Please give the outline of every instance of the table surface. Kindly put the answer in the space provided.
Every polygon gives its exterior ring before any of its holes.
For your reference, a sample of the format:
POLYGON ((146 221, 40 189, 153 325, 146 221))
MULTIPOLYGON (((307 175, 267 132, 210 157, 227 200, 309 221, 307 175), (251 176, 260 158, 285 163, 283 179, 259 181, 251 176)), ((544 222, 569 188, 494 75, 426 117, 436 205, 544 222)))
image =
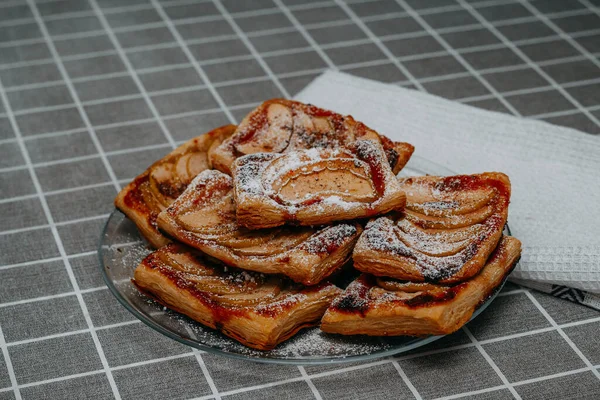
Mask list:
POLYGON ((264 99, 279 96, 291 97, 325 69, 331 68, 432 93, 481 108, 544 120, 596 134, 600 133, 600 1, 512 1, 374 0, 361 2, 282 0, 228 1, 151 0, 7 1, 0 3, 0 219, 0 399, 85 398, 161 399, 166 398, 486 398, 600 398, 600 312, 509 284, 489 309, 465 329, 409 354, 367 363, 304 367, 255 364, 197 352, 151 331, 120 306, 105 287, 99 272, 96 251, 99 234, 119 188, 174 146, 213 127, 237 120, 264 99))

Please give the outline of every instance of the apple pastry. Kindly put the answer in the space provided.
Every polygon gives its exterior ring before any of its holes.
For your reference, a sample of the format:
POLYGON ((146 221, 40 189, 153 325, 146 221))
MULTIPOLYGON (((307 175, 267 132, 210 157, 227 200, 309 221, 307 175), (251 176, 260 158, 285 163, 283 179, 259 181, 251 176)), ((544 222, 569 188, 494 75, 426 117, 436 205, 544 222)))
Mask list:
POLYGON ((408 161, 415 149, 412 145, 402 142, 393 142, 385 136, 379 134, 362 123, 354 120, 351 116, 345 116, 304 103, 282 99, 273 99, 264 102, 245 117, 232 136, 216 148, 211 154, 211 162, 215 168, 230 175, 233 162, 240 156, 257 153, 281 153, 313 148, 326 148, 333 149, 342 148, 360 139, 369 139, 381 142, 388 161, 394 173, 398 173, 408 161))
POLYGON ((204 255, 179 244, 169 244, 147 256, 136 268, 134 274, 134 283, 142 291, 164 305, 193 319, 208 327, 219 330, 226 335, 249 347, 261 350, 269 350, 296 334, 300 329, 316 325, 331 302, 342 291, 330 283, 326 283, 306 288, 282 278, 230 268, 209 261, 204 255))
POLYGON ((504 236, 481 271, 471 279, 453 286, 441 284, 406 282, 364 274, 350 284, 343 294, 336 298, 323 317, 320 328, 325 332, 349 335, 394 336, 398 335, 419 336, 448 334, 457 330, 469 321, 474 312, 501 284, 517 263, 521 252, 521 242, 515 238, 504 236))
POLYGON ((227 125, 192 139, 183 144, 164 157, 153 164, 124 188, 120 192, 115 200, 115 206, 128 216, 136 225, 144 237, 156 248, 166 244, 170 241, 158 231, 156 223, 157 215, 180 195, 195 176, 202 171, 211 168, 209 155, 221 142, 232 134, 237 126, 227 125))
POLYGON ((376 275, 418 282, 424 281, 451 284, 466 280, 479 272, 498 243, 507 220, 511 189, 508 177, 500 172, 444 177, 425 176, 404 178, 399 181, 401 190, 406 193, 407 203, 403 212, 378 218, 370 222, 359 239, 353 253, 354 266, 360 271, 376 275))
POLYGON ((295 281, 307 285, 317 284, 338 269, 349 259, 354 245, 362 229, 359 223, 341 223, 329 226, 313 227, 280 227, 264 230, 248 230, 237 223, 233 198, 232 177, 215 170, 206 170, 197 176, 177 200, 159 214, 157 221, 159 228, 179 241, 198 249, 228 265, 269 274, 277 273, 286 275, 295 281))
POLYGON ((401 209, 405 203, 405 196, 385 157, 382 146, 379 142, 368 140, 359 140, 345 148, 301 150, 283 154, 267 153, 252 154, 237 159, 233 164, 234 190, 237 220, 239 224, 250 229, 257 229, 275 227, 287 223, 295 225, 317 225, 338 221, 369 217, 395 210, 401 209))

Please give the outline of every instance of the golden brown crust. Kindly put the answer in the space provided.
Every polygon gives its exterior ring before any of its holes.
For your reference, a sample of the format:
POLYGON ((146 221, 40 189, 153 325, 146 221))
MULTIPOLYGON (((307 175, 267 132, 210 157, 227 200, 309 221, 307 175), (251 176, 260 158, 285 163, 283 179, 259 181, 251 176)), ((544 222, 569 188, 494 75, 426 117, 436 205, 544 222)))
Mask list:
POLYGON ((188 141, 177 148, 161 159, 157 161, 125 187, 121 191, 115 199, 115 206, 128 216, 136 225, 142 234, 150 243, 153 247, 158 248, 171 241, 159 232, 156 225, 156 220, 158 213, 171 203, 186 187, 196 174, 211 167, 209 153, 219 144, 234 132, 236 125, 228 125, 216 129, 188 141))
POLYGON ((442 335, 453 333, 468 322, 476 309, 493 294, 516 265, 521 253, 521 244, 516 238, 504 236, 480 273, 468 281, 454 286, 432 285, 419 289, 413 285, 386 279, 379 281, 371 275, 363 274, 346 289, 342 295, 336 298, 322 319, 321 328, 324 332, 352 335, 360 334, 378 336, 407 335, 411 336, 442 335))
POLYGON ((485 173, 476 175, 464 175, 449 177, 413 177, 400 180, 401 188, 407 195, 407 202, 404 212, 383 217, 370 222, 358 242, 353 253, 354 267, 362 272, 404 280, 437 282, 450 284, 466 280, 478 273, 499 241, 508 216, 508 207, 510 199, 510 183, 508 177, 501 173, 485 173))
POLYGON ((378 142, 369 140, 359 140, 347 149, 330 150, 326 149, 311 149, 282 154, 259 153, 241 157, 234 162, 234 195, 237 220, 239 224, 250 229, 258 229, 274 227, 289 223, 299 225, 314 225, 346 220, 369 217, 400 209, 404 206, 405 196, 387 162, 381 146, 378 142))
POLYGON ((346 116, 308 104, 284 99, 272 99, 264 102, 246 116, 232 137, 226 140, 211 153, 211 160, 214 168, 231 175, 232 164, 239 157, 250 154, 261 153, 281 153, 313 148, 327 148, 332 149, 343 148, 357 140, 366 139, 380 141, 394 173, 398 173, 408 161, 414 150, 413 146, 407 143, 395 142, 371 129, 362 123, 354 120, 352 116, 346 116))
POLYGON ((170 244, 147 256, 134 271, 134 283, 143 292, 154 298, 164 305, 193 319, 211 328, 216 329, 250 347, 261 350, 269 350, 292 336, 304 327, 316 325, 331 301, 341 290, 328 283, 309 288, 305 288, 280 278, 233 269, 224 270, 222 266, 210 262, 200 253, 178 244, 170 244))
POLYGON ((220 260, 227 265, 269 274, 283 274, 295 281, 307 285, 314 285, 326 278, 342 266, 348 259, 362 229, 359 223, 345 223, 322 227, 284 227, 265 230, 251 231, 239 226, 236 220, 231 177, 215 170, 207 170, 198 175, 179 198, 159 215, 157 221, 160 228, 172 237, 220 260))

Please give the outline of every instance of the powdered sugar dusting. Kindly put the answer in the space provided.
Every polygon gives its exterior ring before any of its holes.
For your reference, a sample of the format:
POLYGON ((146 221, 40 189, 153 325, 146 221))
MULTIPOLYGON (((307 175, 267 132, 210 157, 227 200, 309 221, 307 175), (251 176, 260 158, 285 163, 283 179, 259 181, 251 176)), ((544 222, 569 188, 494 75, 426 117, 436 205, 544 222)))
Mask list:
POLYGON ((332 221, 364 216, 374 216, 380 207, 386 207, 380 212, 385 212, 402 202, 401 192, 398 183, 392 173, 380 144, 370 140, 357 140, 350 148, 334 149, 314 148, 278 154, 257 153, 239 158, 234 164, 234 184, 239 215, 252 215, 252 209, 244 204, 251 197, 265 205, 265 210, 286 220, 297 220, 302 223, 309 213, 326 216, 332 221), (322 176, 331 178, 329 186, 318 182, 322 176), (348 166, 348 162, 354 162, 354 169, 348 166), (308 179, 315 177, 313 183, 306 183, 308 179), (301 187, 296 188, 297 182, 303 182, 301 187), (303 214, 299 213, 304 210, 311 210, 303 214))
POLYGON ((232 179, 228 175, 216 170, 204 170, 193 179, 185 190, 165 211, 171 214, 178 214, 180 211, 189 209, 203 200, 215 197, 216 189, 221 189, 230 190, 232 183, 232 179), (204 191, 203 195, 198 194, 204 191))
MULTIPOLYGON (((439 257, 426 254, 408 245, 401 239, 402 235, 391 219, 383 217, 369 223, 363 235, 368 248, 412 259, 420 269, 421 273, 426 279, 434 281, 450 277, 459 271, 467 261, 474 256, 478 248, 478 243, 490 233, 483 225, 479 233, 473 237, 469 238, 469 243, 457 252, 439 257)), ((440 240, 440 236, 432 235, 422 239, 428 242, 421 244, 422 248, 432 253, 449 250, 443 246, 448 246, 445 240, 440 240)))
MULTIPOLYGON (((407 178, 400 182, 409 199, 405 213, 395 219, 383 217, 369 223, 359 244, 373 250, 389 253, 409 259, 407 262, 417 267, 425 279, 435 281, 448 278, 460 271, 464 265, 479 253, 481 249, 486 249, 484 243, 495 238, 506 222, 502 212, 507 203, 494 188, 496 183, 482 175, 441 178, 435 177, 407 178)), ((482 263, 488 257, 484 253, 482 263)))
POLYGON ((299 247, 301 249, 311 254, 320 254, 325 253, 330 254, 349 241, 357 232, 356 226, 351 224, 341 224, 329 227, 317 235, 313 236, 299 247))

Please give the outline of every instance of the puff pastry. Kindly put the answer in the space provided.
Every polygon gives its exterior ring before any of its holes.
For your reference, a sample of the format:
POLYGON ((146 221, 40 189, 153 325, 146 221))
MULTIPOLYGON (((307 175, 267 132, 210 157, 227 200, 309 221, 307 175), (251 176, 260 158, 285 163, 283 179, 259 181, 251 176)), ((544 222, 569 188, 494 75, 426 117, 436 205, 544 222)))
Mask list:
POLYGON ((178 147, 166 156, 153 164, 124 188, 120 192, 115 200, 115 206, 128 216, 136 225, 144 237, 156 248, 169 243, 169 239, 162 235, 157 229, 156 220, 158 213, 174 201, 184 190, 193 178, 200 172, 211 167, 209 153, 215 149, 221 142, 232 134, 237 126, 227 125, 192 139, 178 147))
POLYGON ((411 336, 440 335, 452 333, 468 322, 476 308, 484 302, 499 286, 517 263, 521 250, 521 244, 516 238, 504 236, 480 273, 470 280, 454 286, 426 283, 415 283, 398 281, 387 278, 378 278, 364 273, 346 289, 332 304, 323 317, 320 328, 326 332, 348 335, 359 334, 381 336, 407 335, 411 336))
POLYGON ((402 142, 393 142, 385 136, 379 134, 362 123, 354 120, 351 116, 345 116, 304 103, 282 99, 273 99, 264 102, 245 117, 232 137, 226 140, 211 153, 211 162, 215 168, 230 175, 234 159, 244 155, 265 152, 280 153, 313 148, 342 148, 360 139, 369 139, 381 142, 393 172, 398 173, 408 161, 415 149, 412 145, 402 142))
POLYGON ((314 149, 298 151, 285 154, 264 153, 248 155, 237 159, 233 166, 234 188, 237 220, 240 225, 252 229, 268 228, 290 223, 298 225, 314 225, 372 216, 403 208, 405 201, 405 196, 385 157, 381 144, 370 140, 360 140, 344 149, 314 149))
POLYGON ((308 285, 316 284, 330 275, 347 261, 362 229, 358 223, 344 223, 323 227, 282 227, 265 230, 251 231, 240 226, 236 220, 233 196, 232 177, 215 170, 206 170, 197 176, 179 198, 159 214, 157 221, 160 228, 174 238, 220 260, 228 265, 269 274, 278 273, 286 275, 295 281, 308 285))
POLYGON ((407 203, 404 211, 395 215, 382 217, 370 222, 359 239, 353 253, 354 267, 362 272, 404 280, 438 282, 448 284, 466 280, 478 273, 499 241, 507 219, 511 188, 507 175, 493 172, 474 175, 464 175, 448 177, 412 177, 399 180, 401 188, 407 195, 407 203))
POLYGON ((330 283, 306 288, 277 277, 233 269, 226 270, 220 265, 211 263, 200 253, 178 244, 170 244, 149 255, 139 264, 134 273, 134 283, 143 292, 154 298, 164 305, 228 336, 249 347, 261 350, 269 350, 297 333, 300 329, 317 324, 330 303, 342 291, 330 283))

